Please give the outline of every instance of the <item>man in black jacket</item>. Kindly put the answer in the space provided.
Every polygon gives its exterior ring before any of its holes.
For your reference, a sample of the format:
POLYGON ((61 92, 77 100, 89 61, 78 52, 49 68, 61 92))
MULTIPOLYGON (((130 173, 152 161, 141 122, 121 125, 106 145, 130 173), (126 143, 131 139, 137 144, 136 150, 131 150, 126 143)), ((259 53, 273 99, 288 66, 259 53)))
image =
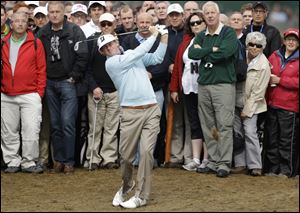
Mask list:
POLYGON ((87 48, 86 43, 82 42, 77 50, 74 50, 74 46, 77 42, 85 39, 85 35, 78 25, 68 22, 64 17, 64 2, 54 1, 48 3, 48 11, 49 23, 40 29, 37 35, 41 40, 46 50, 47 72, 47 76, 46 97, 48 104, 50 114, 51 126, 51 140, 53 147, 54 167, 54 172, 63 172, 67 174, 75 172, 74 171, 75 136, 75 126, 78 106, 77 97, 76 84, 80 81, 87 64, 87 48))

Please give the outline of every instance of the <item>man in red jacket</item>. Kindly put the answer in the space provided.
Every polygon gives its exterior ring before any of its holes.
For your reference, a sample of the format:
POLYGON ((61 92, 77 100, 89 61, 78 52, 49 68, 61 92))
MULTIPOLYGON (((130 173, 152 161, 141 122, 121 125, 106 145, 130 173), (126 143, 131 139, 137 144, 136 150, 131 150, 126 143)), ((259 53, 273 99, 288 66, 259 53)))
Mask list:
POLYGON ((40 40, 35 38, 31 31, 26 32, 28 25, 28 15, 21 12, 13 13, 12 20, 12 32, 3 38, 2 55, 2 59, 3 65, 2 69, 1 90, 1 146, 3 153, 4 162, 7 164, 6 173, 15 173, 21 170, 24 172, 35 173, 42 173, 43 169, 35 164, 39 156, 39 135, 42 109, 41 98, 43 97, 46 84, 46 65, 44 48, 40 40), (20 129, 20 121, 21 119, 22 153, 20 157, 19 149, 21 144, 19 135, 20 129))

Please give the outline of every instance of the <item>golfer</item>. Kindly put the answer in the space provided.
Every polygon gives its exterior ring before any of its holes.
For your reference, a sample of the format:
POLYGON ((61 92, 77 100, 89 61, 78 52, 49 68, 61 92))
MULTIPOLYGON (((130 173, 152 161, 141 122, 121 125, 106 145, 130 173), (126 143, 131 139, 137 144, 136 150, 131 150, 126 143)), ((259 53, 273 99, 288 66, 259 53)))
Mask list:
POLYGON ((121 206, 125 208, 135 208, 146 205, 149 198, 151 185, 151 171, 153 167, 153 153, 157 137, 160 130, 159 127, 161 112, 156 100, 156 97, 145 67, 151 65, 155 65, 162 62, 167 48, 168 31, 162 27, 149 26, 149 30, 152 34, 148 39, 135 49, 124 52, 121 50, 119 44, 114 36, 110 34, 100 36, 98 40, 98 45, 100 53, 108 57, 106 64, 106 69, 117 89, 120 100, 121 110, 120 139, 120 163, 123 183, 121 189, 116 193, 112 202, 113 206, 121 206), (135 187, 135 181, 133 181, 133 168, 132 164, 137 148, 138 142, 140 142, 140 159, 137 174, 135 195, 125 202, 125 196, 135 187), (160 44, 154 53, 148 53, 160 32, 161 35, 160 44))

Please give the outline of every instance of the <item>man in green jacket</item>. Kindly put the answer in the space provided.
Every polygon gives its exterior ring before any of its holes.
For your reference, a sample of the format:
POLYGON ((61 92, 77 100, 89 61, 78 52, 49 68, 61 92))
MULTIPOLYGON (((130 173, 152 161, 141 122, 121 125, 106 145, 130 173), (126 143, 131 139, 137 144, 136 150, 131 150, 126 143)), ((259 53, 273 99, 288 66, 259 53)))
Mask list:
POLYGON ((201 125, 203 132, 209 155, 209 162, 206 168, 198 168, 196 172, 203 173, 215 173, 219 177, 228 177, 232 161, 233 139, 232 133, 234 116, 235 102, 235 88, 236 76, 234 66, 235 56, 238 46, 236 35, 233 29, 225 26, 219 21, 220 10, 218 6, 215 2, 209 1, 203 5, 202 9, 207 26, 207 30, 199 34, 195 39, 194 44, 190 47, 188 55, 190 59, 201 60, 199 67, 199 76, 198 80, 199 86, 198 91, 198 108, 201 119, 201 125))

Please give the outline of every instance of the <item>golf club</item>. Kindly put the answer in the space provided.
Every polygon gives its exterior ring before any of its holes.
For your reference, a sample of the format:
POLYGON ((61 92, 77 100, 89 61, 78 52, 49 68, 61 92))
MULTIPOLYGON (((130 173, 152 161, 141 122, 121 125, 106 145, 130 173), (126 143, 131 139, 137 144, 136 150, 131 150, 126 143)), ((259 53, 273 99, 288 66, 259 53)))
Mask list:
POLYGON ((95 134, 96 122, 97 116, 98 104, 101 100, 103 98, 97 98, 93 97, 93 100, 95 104, 94 122, 93 129, 92 145, 91 146, 91 153, 89 161, 89 171, 92 171, 92 166, 93 154, 94 150, 95 134))
MULTIPOLYGON (((82 42, 87 42, 95 40, 97 40, 101 35, 100 36, 95 38, 82 40, 83 41, 77 41, 74 46, 74 50, 77 51, 79 47, 79 44, 82 42)), ((148 31, 148 29, 145 29, 141 30, 129 32, 121 33, 115 35, 117 36, 121 36, 133 34, 140 32, 144 32, 148 31)))

